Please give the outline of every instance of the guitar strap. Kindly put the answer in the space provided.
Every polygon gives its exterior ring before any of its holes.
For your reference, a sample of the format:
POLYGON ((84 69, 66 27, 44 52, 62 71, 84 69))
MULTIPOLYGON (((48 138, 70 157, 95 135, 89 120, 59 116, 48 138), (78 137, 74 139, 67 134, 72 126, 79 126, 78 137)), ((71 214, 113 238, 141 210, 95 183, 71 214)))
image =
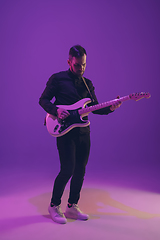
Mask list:
POLYGON ((82 77, 82 79, 90 95, 92 102, 94 102, 95 101, 92 95, 86 82, 84 77, 82 77))

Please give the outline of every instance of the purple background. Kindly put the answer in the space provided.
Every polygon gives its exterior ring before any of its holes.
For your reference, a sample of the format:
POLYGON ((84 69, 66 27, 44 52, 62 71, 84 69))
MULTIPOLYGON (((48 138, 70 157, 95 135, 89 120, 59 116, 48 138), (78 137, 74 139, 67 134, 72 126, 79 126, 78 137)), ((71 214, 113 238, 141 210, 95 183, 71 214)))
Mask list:
POLYGON ((81 44, 87 51, 87 66, 85 76, 92 80, 99 102, 102 102, 113 99, 118 95, 123 96, 133 92, 148 91, 153 96, 149 99, 143 99, 139 102, 129 101, 123 104, 120 109, 108 116, 101 116, 90 114, 92 146, 86 177, 92 181, 100 181, 132 187, 141 188, 155 191, 159 191, 160 153, 159 108, 160 44, 160 2, 156 0, 105 0, 93 1, 89 0, 75 1, 31 0, 23 1, 0 0, 0 25, 1 37, 0 41, 1 69, 1 170, 5 184, 2 190, 11 191, 13 180, 18 183, 26 184, 29 179, 34 183, 38 179, 43 180, 47 178, 53 180, 58 172, 59 166, 58 156, 54 138, 50 136, 43 125, 43 121, 46 114, 38 104, 39 98, 49 77, 55 72, 68 69, 67 61, 69 48, 76 44, 81 44))

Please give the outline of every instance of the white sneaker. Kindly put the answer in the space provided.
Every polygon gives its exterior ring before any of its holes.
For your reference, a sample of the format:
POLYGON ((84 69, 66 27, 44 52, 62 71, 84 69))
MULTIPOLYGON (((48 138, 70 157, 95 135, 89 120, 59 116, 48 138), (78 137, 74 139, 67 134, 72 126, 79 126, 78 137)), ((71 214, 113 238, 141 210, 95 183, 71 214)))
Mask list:
POLYGON ((73 219, 84 220, 88 220, 89 216, 88 215, 83 213, 79 208, 77 204, 73 204, 72 207, 69 208, 67 204, 65 215, 67 219, 68 218, 73 219))
POLYGON ((59 206, 55 206, 51 207, 49 204, 48 211, 50 213, 51 217, 53 220, 54 221, 58 223, 63 224, 67 223, 67 220, 62 212, 60 205, 59 206))

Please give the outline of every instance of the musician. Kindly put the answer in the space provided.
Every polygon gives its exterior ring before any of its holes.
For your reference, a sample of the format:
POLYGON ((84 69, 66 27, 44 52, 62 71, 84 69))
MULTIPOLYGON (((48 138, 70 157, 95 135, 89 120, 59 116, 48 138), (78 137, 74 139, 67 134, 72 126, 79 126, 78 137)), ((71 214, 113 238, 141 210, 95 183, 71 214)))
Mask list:
MULTIPOLYGON (((57 137, 57 148, 59 153, 60 163, 60 171, 56 178, 54 183, 51 201, 48 210, 53 220, 59 223, 66 223, 68 218, 84 220, 87 220, 89 216, 81 211, 78 206, 78 202, 84 178, 86 165, 88 161, 90 149, 90 126, 85 127, 78 127, 74 128, 64 135, 60 137, 57 137), (61 199, 66 185, 71 177, 69 198, 65 214, 62 213, 60 203, 61 205, 61 199)), ((88 105, 94 105, 99 103, 95 94, 94 87, 91 81, 83 76, 86 66, 86 60, 87 54, 85 49, 79 45, 72 46, 69 51, 69 57, 68 62, 69 66, 69 70, 53 74, 49 79, 43 92, 38 102, 47 113, 54 115, 58 118, 63 120, 70 115, 68 111, 60 107, 58 109, 57 105, 71 105, 84 98, 89 98, 93 101, 88 105), (50 102, 54 97, 55 99, 54 103, 50 102)), ((96 114, 106 115, 112 112, 121 105, 120 101, 113 105, 93 112, 96 114)))

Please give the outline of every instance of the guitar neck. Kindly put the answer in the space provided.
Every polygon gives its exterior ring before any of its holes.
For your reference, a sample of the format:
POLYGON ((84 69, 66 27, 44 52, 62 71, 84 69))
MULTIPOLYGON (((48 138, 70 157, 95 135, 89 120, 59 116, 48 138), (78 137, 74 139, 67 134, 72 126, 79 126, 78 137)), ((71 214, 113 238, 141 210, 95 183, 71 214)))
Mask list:
POLYGON ((116 99, 109 101, 99 104, 98 104, 88 107, 80 109, 78 111, 80 115, 87 115, 91 112, 107 107, 112 105, 116 102, 119 101, 124 102, 128 100, 130 100, 130 96, 128 95, 123 97, 122 97, 118 99, 116 99))

